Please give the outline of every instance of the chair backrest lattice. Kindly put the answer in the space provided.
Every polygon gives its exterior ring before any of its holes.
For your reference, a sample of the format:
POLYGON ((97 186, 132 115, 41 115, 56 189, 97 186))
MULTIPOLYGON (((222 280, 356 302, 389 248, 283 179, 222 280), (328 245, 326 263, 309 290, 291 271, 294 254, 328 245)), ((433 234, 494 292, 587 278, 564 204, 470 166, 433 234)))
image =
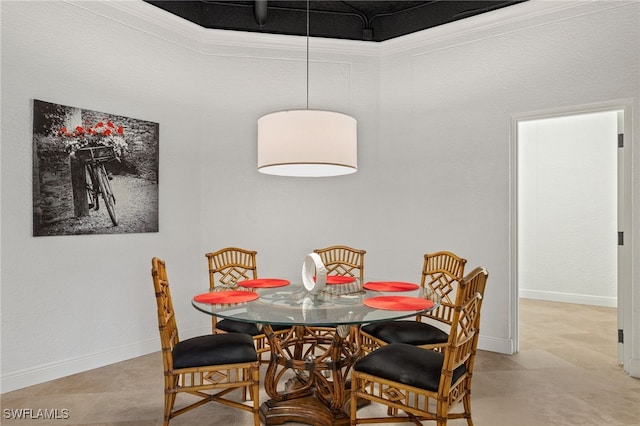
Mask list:
POLYGON ((208 260, 209 270, 210 289, 214 289, 217 283, 229 287, 235 287, 239 281, 257 278, 256 256, 258 252, 235 247, 227 247, 215 252, 205 253, 208 260))
MULTIPOLYGON (((470 390, 470 385, 480 328, 480 313, 488 275, 486 268, 478 267, 464 278, 459 280, 449 339, 444 354, 443 370, 451 373, 459 366, 466 363, 467 379, 468 383, 458 385, 470 390)), ((456 400, 456 392, 450 390, 451 380, 451 374, 442 374, 440 381, 440 393, 447 398, 456 400)))
POLYGON ((440 251, 424 255, 424 260, 423 273, 427 273, 430 271, 445 271, 454 276, 461 278, 463 277, 465 265, 468 261, 449 251, 440 251))
POLYGON ((165 262, 155 256, 152 260, 152 275, 155 291, 157 306, 158 322, 162 348, 165 371, 169 371, 173 369, 173 359, 170 355, 174 347, 180 342, 178 331, 166 269, 165 262))
POLYGON ((328 275, 336 275, 360 278, 364 278, 364 260, 365 250, 360 250, 345 246, 333 246, 314 250, 320 257, 327 270, 328 275))
POLYGON ((435 319, 446 324, 451 325, 453 312, 455 293, 456 289, 455 285, 456 281, 462 278, 464 274, 464 270, 467 260, 462 258, 451 252, 447 251, 441 251, 424 255, 424 260, 422 272, 421 285, 433 291, 440 298, 440 305, 435 309, 424 314, 422 316, 435 319))

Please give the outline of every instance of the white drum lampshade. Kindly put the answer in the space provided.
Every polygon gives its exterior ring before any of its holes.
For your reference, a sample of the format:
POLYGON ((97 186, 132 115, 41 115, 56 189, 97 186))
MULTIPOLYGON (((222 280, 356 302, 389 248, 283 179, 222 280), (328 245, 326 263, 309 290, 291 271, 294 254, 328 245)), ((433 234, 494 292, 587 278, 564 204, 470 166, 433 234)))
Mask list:
POLYGON ((274 112, 260 117, 258 121, 258 146, 257 151, 258 169, 261 173, 284 176, 320 177, 350 174, 357 172, 357 122, 353 117, 337 112, 305 109, 274 112))

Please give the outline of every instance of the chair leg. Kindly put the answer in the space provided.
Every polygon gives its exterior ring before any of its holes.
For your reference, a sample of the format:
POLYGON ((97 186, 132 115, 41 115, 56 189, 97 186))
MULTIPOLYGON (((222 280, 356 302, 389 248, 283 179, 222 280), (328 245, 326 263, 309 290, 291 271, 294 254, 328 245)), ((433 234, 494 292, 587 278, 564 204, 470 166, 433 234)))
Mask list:
POLYGON ((437 426, 446 426, 448 418, 448 401, 444 400, 445 401, 439 400, 436 403, 437 407, 436 408, 436 420, 437 426))
POLYGON ((165 380, 164 409, 164 420, 163 425, 168 426, 171 418, 174 405, 177 393, 176 390, 178 377, 170 374, 165 376, 165 380))
POLYGON ((176 397, 176 393, 169 390, 165 390, 164 405, 164 418, 163 425, 168 426, 171 418, 171 414, 176 397))
POLYGON ((473 422, 471 416, 471 395, 468 391, 464 397, 463 396, 463 401, 464 411, 466 415, 467 425, 469 426, 473 426, 473 422))
POLYGON ((353 379, 351 384, 350 405, 350 426, 356 426, 357 422, 357 398, 356 391, 358 388, 358 381, 353 379))
POLYGON ((253 405, 254 426, 261 426, 260 419, 260 412, 259 389, 259 381, 260 371, 259 369, 260 363, 258 363, 258 367, 252 370, 251 373, 253 384, 250 392, 252 397, 253 405))

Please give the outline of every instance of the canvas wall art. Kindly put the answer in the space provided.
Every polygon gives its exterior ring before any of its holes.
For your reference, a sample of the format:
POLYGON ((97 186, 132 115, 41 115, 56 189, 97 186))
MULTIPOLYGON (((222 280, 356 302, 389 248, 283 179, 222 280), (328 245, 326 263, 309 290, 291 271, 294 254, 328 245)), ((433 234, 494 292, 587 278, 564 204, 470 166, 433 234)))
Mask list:
POLYGON ((159 123, 37 100, 33 102, 33 236, 135 233, 159 232, 158 217, 159 123))

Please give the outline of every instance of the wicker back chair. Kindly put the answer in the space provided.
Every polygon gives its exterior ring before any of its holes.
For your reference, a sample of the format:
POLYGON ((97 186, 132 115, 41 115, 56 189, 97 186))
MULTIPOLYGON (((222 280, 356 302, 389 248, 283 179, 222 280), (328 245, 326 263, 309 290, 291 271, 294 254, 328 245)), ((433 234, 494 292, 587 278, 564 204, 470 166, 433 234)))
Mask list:
POLYGON ((236 287, 238 282, 243 280, 256 279, 257 275, 256 258, 257 252, 240 248, 232 247, 226 247, 215 252, 207 253, 205 255, 208 260, 210 288, 214 289, 217 284, 229 287, 236 287))
MULTIPOLYGON (((235 247, 227 247, 214 252, 206 253, 205 256, 208 261, 209 277, 211 290, 220 291, 237 288, 239 282, 257 278, 257 267, 256 256, 258 252, 235 247)), ((212 333, 222 333, 235 332, 248 334, 252 336, 260 359, 262 362, 262 355, 270 350, 267 337, 256 324, 227 319, 218 320, 217 316, 212 316, 212 333)), ((273 326, 275 334, 282 332, 290 328, 285 326, 273 326)))
MULTIPOLYGON (((424 313, 421 317, 431 318, 444 324, 450 326, 452 321, 455 290, 455 283, 464 276, 464 271, 467 260, 462 258, 451 252, 447 251, 442 251, 424 255, 424 261, 421 282, 422 287, 428 287, 440 300, 440 306, 433 310, 424 313)), ((420 317, 416 319, 420 321, 420 317)))
MULTIPOLYGON (((364 277, 364 256, 367 251, 357 249, 342 245, 336 245, 328 247, 314 250, 314 253, 319 255, 327 271, 327 275, 353 277, 363 281, 364 277)), ((326 337, 335 331, 335 326, 327 326, 323 327, 309 327, 309 329, 313 329, 317 335, 326 337)))
POLYGON ((231 333, 224 335, 207 335, 180 341, 170 290, 165 262, 155 256, 152 260, 152 276, 157 304, 157 311, 164 369, 164 425, 168 426, 171 419, 206 403, 214 401, 222 404, 252 412, 255 426, 259 426, 259 365, 258 358, 252 339, 245 334, 231 333), (177 393, 184 393, 196 397, 197 401, 174 410, 177 393), (235 389, 239 389, 240 399, 244 402, 247 387, 252 401, 251 405, 230 399, 227 394, 235 389))
POLYGON ((389 343, 406 343, 419 346, 426 349, 441 350, 446 344, 449 336, 445 330, 449 328, 452 322, 456 281, 463 277, 466 260, 449 251, 440 251, 424 255, 424 260, 421 279, 421 285, 431 291, 436 298, 440 300, 440 305, 433 310, 417 316, 415 321, 391 321, 369 324, 362 327, 363 348, 365 354, 389 343), (434 320, 439 326, 422 321, 423 317, 434 320))
MULTIPOLYGON (((208 261, 208 266, 210 290, 216 290, 223 291, 227 289, 235 289, 238 282, 257 278, 257 273, 256 258, 257 252, 240 248, 232 247, 227 247, 214 252, 206 253, 205 256, 208 261)), ((229 331, 238 331, 247 332, 247 327, 251 330, 251 324, 245 323, 240 323, 234 330, 227 327, 219 328, 217 316, 212 316, 212 329, 213 333, 219 333, 229 331), (245 327, 240 331, 237 327, 245 327)), ((231 320, 223 320, 219 322, 230 321, 231 320)))
POLYGON ((364 276, 364 256, 367 251, 355 249, 347 246, 336 245, 325 248, 314 250, 320 257, 327 270, 327 275, 331 275, 348 276, 362 279, 364 276))
POLYGON ((353 367, 350 406, 351 425, 375 422, 370 418, 357 418, 358 401, 366 400, 386 405, 388 417, 377 418, 375 423, 394 423, 404 421, 418 423, 425 420, 436 421, 438 426, 445 426, 449 419, 466 419, 468 425, 472 426, 471 411, 471 384, 479 334, 480 314, 488 273, 484 268, 476 268, 459 282, 448 341, 442 352, 434 351, 403 343, 392 343, 382 347, 359 360, 353 367), (453 413, 449 410, 461 402, 464 410, 453 413))

